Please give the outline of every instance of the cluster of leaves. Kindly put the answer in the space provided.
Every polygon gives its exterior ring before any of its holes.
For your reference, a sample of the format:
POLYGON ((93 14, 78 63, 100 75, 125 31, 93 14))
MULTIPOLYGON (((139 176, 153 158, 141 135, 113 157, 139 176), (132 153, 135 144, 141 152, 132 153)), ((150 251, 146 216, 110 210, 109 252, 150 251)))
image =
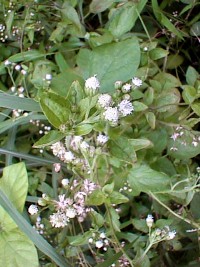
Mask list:
POLYGON ((199 1, 161 1, 153 0, 129 1, 99 0, 85 1, 80 0, 36 1, 4 1, 0 3, 1 16, 0 27, 0 48, 1 52, 0 79, 0 125, 1 159, 2 167, 7 166, 0 181, 0 240, 6 244, 0 250, 0 263, 9 267, 22 266, 29 262, 38 267, 39 258, 41 266, 113 266, 123 266, 119 259, 125 258, 130 266, 175 266, 198 266, 198 237, 200 213, 198 208, 199 198, 199 182, 198 155, 200 151, 200 135, 198 130, 200 111, 200 91, 199 58, 197 47, 199 40, 199 1), (49 223, 52 206, 41 209, 42 220, 46 227, 44 238, 36 233, 29 224, 35 223, 36 217, 28 215, 24 208, 31 203, 36 203, 43 194, 47 194, 52 200, 57 198, 58 194, 65 193, 60 181, 67 176, 71 182, 75 179, 89 179, 101 186, 87 198, 87 205, 94 207, 93 211, 83 224, 78 224, 75 220, 64 229, 53 229, 49 223), (143 81, 142 86, 130 92, 134 112, 121 120, 117 126, 113 127, 107 124, 97 113, 97 96, 91 97, 86 95, 84 89, 85 79, 95 75, 100 80, 100 93, 108 93, 116 98, 119 93, 113 84, 117 81, 127 82, 135 76, 143 81), (89 160, 91 168, 89 173, 76 169, 52 156, 49 146, 68 136, 78 135, 92 141, 102 131, 110 137, 105 150, 89 160), (147 214, 152 214, 157 219, 153 229, 168 227, 176 229, 177 235, 176 240, 154 244, 154 250, 148 250, 150 233, 145 221, 147 214), (106 232, 110 246, 107 251, 91 247, 88 240, 95 233, 106 232), (54 128, 40 138, 41 127, 50 126, 54 128), (61 163, 61 171, 57 174, 52 166, 56 162, 61 163), (12 240, 16 244, 12 247, 6 245, 12 240), (17 163, 21 159, 25 160, 26 166, 22 163, 17 163), (38 255, 32 243, 38 247, 38 255), (19 93, 23 87, 23 98, 19 93), (121 245, 122 241, 126 243, 125 247, 121 245), (16 116, 14 110, 21 115, 16 116))

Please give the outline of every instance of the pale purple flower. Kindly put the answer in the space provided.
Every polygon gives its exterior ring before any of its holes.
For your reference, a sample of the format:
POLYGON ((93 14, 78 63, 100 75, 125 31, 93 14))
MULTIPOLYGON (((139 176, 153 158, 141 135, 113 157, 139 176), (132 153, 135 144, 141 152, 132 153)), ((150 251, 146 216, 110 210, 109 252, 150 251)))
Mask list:
POLYGON ((99 95, 98 99, 98 103, 102 108, 106 108, 109 107, 112 103, 112 99, 111 95, 107 94, 102 94, 100 95, 99 95))
POLYGON ((67 163, 72 162, 75 158, 74 154, 70 151, 68 151, 63 154, 63 159, 65 163, 67 163))
POLYGON ((54 214, 50 215, 50 222, 53 227, 58 228, 63 228, 68 225, 69 221, 69 218, 62 212, 58 212, 56 213, 52 213, 54 214))
POLYGON ((127 83, 122 86, 122 90, 124 93, 128 92, 132 89, 132 85, 128 83, 127 83))
POLYGON ((132 84, 138 87, 140 87, 142 84, 142 80, 136 77, 132 78, 132 84))
POLYGON ((95 95, 97 93, 100 86, 99 80, 95 77, 97 76, 95 75, 92 77, 88 78, 85 82, 85 90, 86 94, 91 95, 95 95))
POLYGON ((134 108, 131 102, 127 100, 123 100, 118 104, 119 112, 123 115, 121 116, 126 116, 131 114, 133 112, 134 108))
POLYGON ((108 107, 103 114, 105 119, 105 120, 115 123, 117 123, 119 118, 119 115, 117 107, 108 107))

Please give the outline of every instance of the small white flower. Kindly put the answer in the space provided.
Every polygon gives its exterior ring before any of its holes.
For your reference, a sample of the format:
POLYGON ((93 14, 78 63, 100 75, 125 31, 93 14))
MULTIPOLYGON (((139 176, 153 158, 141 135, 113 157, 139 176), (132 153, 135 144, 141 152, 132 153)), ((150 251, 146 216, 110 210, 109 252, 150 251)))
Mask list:
POLYGON ((69 179, 66 178, 61 180, 61 184, 64 186, 68 186, 69 184, 69 179))
POLYGON ((77 214, 75 209, 73 208, 68 208, 66 211, 66 216, 71 219, 71 218, 75 218, 75 217, 77 214))
POLYGON ((104 244, 103 245, 103 241, 99 240, 98 241, 97 240, 95 244, 96 248, 102 248, 104 244))
POLYGON ((66 162, 72 162, 75 158, 74 154, 70 151, 68 151, 64 153, 63 158, 64 162, 68 163, 66 162))
POLYGON ((100 238, 104 239, 105 237, 106 239, 106 235, 103 231, 100 235, 100 238))
POLYGON ((49 81, 52 80, 52 75, 50 74, 46 74, 45 79, 45 80, 49 81))
POLYGON ((16 65, 15 68, 15 70, 19 71, 21 68, 21 66, 20 65, 16 65))
POLYGON ((38 209, 37 205, 32 204, 32 205, 29 206, 28 211, 31 215, 37 214, 38 213, 38 209))
POLYGON ((6 66, 13 64, 8 60, 7 59, 4 63, 5 67, 6 66))
POLYGON ((112 103, 112 97, 108 94, 101 94, 100 96, 99 94, 98 100, 98 104, 103 108, 109 107, 112 103))
POLYGON ((89 238, 88 241, 91 245, 93 242, 93 238, 89 238))
POLYGON ((144 51, 148 51, 148 47, 144 47, 143 50, 144 51))
POLYGON ((126 116, 131 114, 133 112, 134 108, 131 102, 127 100, 123 100, 118 104, 119 112, 123 115, 121 116, 126 116))
POLYGON ((171 240, 175 238, 176 234, 176 231, 174 230, 169 232, 168 233, 167 240, 171 240))
POLYGON ((120 89, 122 85, 122 81, 116 81, 115 84, 115 89, 120 89))
POLYGON ((128 83, 127 83, 122 86, 122 90, 124 93, 128 92, 132 89, 132 85, 128 83))
POLYGON ((89 144, 85 141, 82 141, 80 145, 80 148, 83 150, 87 150, 89 148, 89 144))
POLYGON ((169 138, 173 139, 174 142, 180 135, 181 134, 174 132, 176 133, 172 133, 174 134, 169 138))
POLYGON ((132 78, 132 81, 133 85, 138 86, 136 87, 140 87, 142 84, 142 80, 136 77, 132 78))
POLYGON ((97 143, 103 145, 107 142, 109 138, 108 137, 108 136, 101 134, 100 133, 97 137, 97 143))
POLYGON ((108 107, 104 113, 103 113, 105 120, 107 120, 111 122, 117 123, 119 118, 119 114, 117 108, 118 107, 108 107))
POLYGON ((69 219, 65 214, 61 212, 56 212, 58 213, 55 213, 51 215, 50 216, 50 222, 53 227, 59 228, 63 228, 68 224, 69 220, 69 219))
POLYGON ((198 142, 194 140, 193 139, 192 143, 194 147, 197 147, 198 146, 198 142))
POLYGON ((91 95, 95 95, 97 93, 100 86, 99 80, 95 77, 97 76, 95 75, 92 77, 88 78, 85 82, 85 90, 86 94, 91 95))
POLYGON ((27 73, 27 71, 23 69, 22 68, 21 73, 22 75, 26 75, 27 73))
POLYGON ((149 214, 146 219, 146 223, 149 228, 151 228, 153 224, 154 220, 152 215, 150 214, 149 214))

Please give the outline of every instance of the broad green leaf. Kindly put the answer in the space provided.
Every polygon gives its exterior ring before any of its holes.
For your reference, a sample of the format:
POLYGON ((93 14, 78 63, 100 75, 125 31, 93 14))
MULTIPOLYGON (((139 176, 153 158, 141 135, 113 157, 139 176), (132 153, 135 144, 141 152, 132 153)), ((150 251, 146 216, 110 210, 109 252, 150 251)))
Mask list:
POLYGON ((37 59, 45 57, 46 55, 42 53, 37 50, 28 50, 30 51, 23 52, 13 55, 7 59, 10 60, 8 61, 14 62, 16 63, 21 61, 26 62, 33 61, 37 59))
POLYGON ((93 205, 98 206, 103 204, 104 203, 105 203, 106 196, 105 195, 100 189, 98 189, 94 190, 87 198, 86 203, 88 205, 93 205))
POLYGON ((127 197, 120 193, 115 191, 114 191, 110 194, 109 199, 110 197, 110 202, 113 204, 119 205, 117 204, 127 203, 129 200, 127 197))
POLYGON ((85 232, 84 234, 73 236, 66 236, 66 238, 68 241, 70 245, 75 246, 79 246, 88 244, 88 240, 91 236, 92 238, 92 232, 90 231, 85 232))
POLYGON ((69 68, 67 69, 53 78, 51 84, 51 89, 56 93, 64 97, 67 97, 69 93, 70 89, 70 87, 75 81, 78 82, 83 85, 83 79, 73 70, 69 68))
POLYGON ((99 213, 94 210, 93 210, 91 211, 90 212, 90 217, 92 221, 93 227, 98 226, 98 227, 102 227, 104 225, 105 221, 103 216, 99 213))
POLYGON ((16 227, 16 228, 11 231, 6 232, 8 231, 5 230, 1 231, 0 236, 0 241, 1 245, 0 252, 0 266, 13 267, 19 267, 26 266, 28 262, 31 267, 38 267, 39 265, 37 253, 36 249, 33 244, 32 241, 27 238, 27 236, 16 227))
POLYGON ((169 181, 169 177, 165 174, 161 172, 156 171, 152 169, 147 165, 137 165, 132 167, 128 176, 128 180, 133 191, 132 192, 135 196, 139 195, 142 192, 148 193, 149 191, 153 191, 153 192, 157 191, 161 191, 164 189, 168 188, 169 181))
POLYGON ((120 224, 119 217, 120 219, 119 215, 115 209, 111 207, 109 207, 109 211, 107 211, 106 216, 107 222, 109 222, 112 226, 112 227, 116 232, 120 232, 120 224))
POLYGON ((147 121, 149 125, 152 129, 155 129, 156 118, 154 113, 152 112, 149 112, 145 113, 145 116, 147 121))
POLYGON ((76 136, 77 135, 80 136, 89 134, 92 130, 93 129, 93 125, 91 124, 84 124, 80 125, 78 125, 74 128, 74 132, 76 136))
POLYGON ((39 104, 37 102, 30 98, 23 98, 16 96, 11 95, 3 93, 0 93, 0 107, 2 107, 9 108, 13 110, 14 109, 20 109, 26 111, 41 111, 39 104))
POLYGON ((131 144, 132 145, 133 145, 135 151, 137 151, 143 149, 151 148, 153 145, 151 141, 147 139, 141 139, 137 138, 139 139, 129 139, 129 141, 131 144))
POLYGON ((18 163, 4 168, 3 171, 3 175, 1 179, 0 180, 0 187, 4 192, 10 200, 21 213, 23 210, 28 188, 28 178, 25 165, 24 163, 18 163))
POLYGON ((116 1, 112 0, 100 0, 102 1, 96 0, 92 0, 92 1, 89 6, 90 12, 95 14, 98 13, 102 12, 109 8, 113 3, 114 2, 116 1))
POLYGON ((110 140, 109 142, 109 146, 111 155, 112 155, 117 158, 121 160, 122 161, 133 164, 136 160, 136 153, 135 153, 133 144, 131 142, 130 143, 128 138, 124 136, 125 137, 120 136, 122 137, 118 137, 115 141, 110 140))
POLYGON ((108 23, 108 29, 112 34, 115 38, 119 38, 124 34, 132 29, 138 16, 136 12, 136 6, 134 3, 131 5, 124 5, 121 7, 114 10, 116 11, 112 12, 112 15, 108 23))
POLYGON ((54 93, 50 92, 46 93, 43 93, 40 97, 40 104, 43 111, 45 115, 49 121, 55 128, 59 128, 62 125, 67 123, 70 115, 70 103, 64 98, 54 93))
POLYGON ((157 111, 160 112, 168 112, 168 114, 172 114, 176 112, 178 108, 179 107, 174 104, 176 104, 178 105, 180 101, 181 97, 179 90, 176 88, 172 88, 165 91, 164 91, 160 94, 159 95, 156 99, 154 103, 155 107, 157 107, 157 111))
POLYGON ((39 139, 33 146, 35 148, 42 148, 46 146, 48 146, 55 143, 55 142, 59 141, 63 138, 64 138, 66 134, 62 133, 61 132, 56 130, 53 130, 49 132, 39 139))
MULTIPOLYGON (((0 204, 6 211, 10 216, 10 217, 5 217, 11 220, 10 218, 11 217, 15 222, 20 230, 28 236, 29 238, 38 248, 40 250, 47 256, 51 258, 59 267, 68 267, 68 266, 64 258, 56 252, 56 250, 40 235, 39 235, 27 221, 16 209, 1 189, 0 190, 0 204)), ((34 251, 35 250, 31 249, 33 253, 34 251)), ((34 258, 33 261, 34 263, 34 258)))
POLYGON ((140 112, 145 110, 148 109, 148 106, 147 106, 141 102, 137 101, 134 101, 133 103, 134 111, 136 112, 140 112))
POLYGON ((195 23, 194 23, 190 29, 190 34, 193 36, 197 36, 195 37, 200 36, 200 21, 199 21, 195 23))
POLYGON ((162 90, 167 90, 172 88, 181 86, 181 82, 175 77, 172 75, 168 73, 167 73, 162 72, 158 74, 154 77, 154 80, 159 81, 162 87, 162 90))
POLYGON ((183 63, 184 59, 185 58, 178 54, 170 54, 167 58, 166 69, 174 69, 181 65, 183 63))
POLYGON ((200 144, 198 140, 199 136, 200 135, 195 135, 193 131, 185 130, 183 130, 183 134, 176 139, 175 141, 172 139, 169 140, 168 145, 168 154, 173 157, 176 158, 184 160, 192 158, 196 156, 200 153, 200 144))
MULTIPOLYGON (((19 230, 15 222, 9 216, 4 208, 0 205, 0 229, 1 227, 0 236, 0 244, 1 242, 0 251, 0 266, 15 267, 19 267, 23 266, 27 264, 27 262, 31 262, 31 266, 38 267, 38 259, 37 252, 33 244, 24 233, 19 230)), ((24 163, 19 163, 3 168, 3 175, 0 182, 1 197, 4 193, 8 197, 10 201, 14 204, 18 211, 22 212, 24 205, 27 193, 28 187, 28 179, 26 169, 24 163)), ((2 200, 0 203, 2 206, 2 200)))
POLYGON ((140 59, 140 50, 137 38, 133 37, 133 38, 123 41, 116 43, 106 44, 96 48, 92 51, 87 50, 87 53, 82 50, 80 51, 78 57, 78 64, 83 74, 84 79, 86 79, 96 74, 97 74, 97 77, 100 81, 101 86, 100 91, 103 92, 110 92, 114 91, 114 85, 115 81, 119 80, 126 81, 130 79, 134 76, 139 65, 140 59), (126 47, 126 49, 123 48, 126 47))
POLYGON ((198 79, 199 75, 197 71, 191 66, 189 66, 186 73, 186 79, 187 83, 191 86, 194 86, 197 79, 198 79))
POLYGON ((194 112, 199 116, 200 116, 200 102, 196 102, 192 104, 191 107, 194 112))
POLYGON ((169 52, 168 51, 161 48, 156 48, 152 50, 149 52, 150 59, 151 58, 153 60, 157 60, 167 56, 169 52))
POLYGON ((59 52, 55 54, 55 60, 57 64, 59 67, 61 73, 67 70, 68 68, 69 70, 69 66, 64 57, 62 54, 62 53, 59 52))
POLYGON ((190 104, 193 102, 194 102, 195 99, 197 94, 196 90, 193 86, 185 85, 183 86, 182 87, 183 91, 182 94, 183 98, 185 102, 185 103, 190 104))

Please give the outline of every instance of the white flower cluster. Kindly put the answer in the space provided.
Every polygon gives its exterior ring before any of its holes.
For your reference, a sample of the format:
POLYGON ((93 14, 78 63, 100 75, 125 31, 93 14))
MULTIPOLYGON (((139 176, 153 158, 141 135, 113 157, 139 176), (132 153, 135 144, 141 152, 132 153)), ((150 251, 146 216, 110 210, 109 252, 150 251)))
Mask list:
POLYGON ((93 77, 88 78, 85 82, 85 92, 86 94, 91 96, 96 94, 96 92, 97 94, 100 86, 99 80, 95 77, 98 75, 94 75, 93 77))
POLYGON ((91 208, 86 207, 85 203, 86 197, 90 194, 97 188, 96 184, 86 179, 81 186, 76 179, 75 181, 74 179, 72 186, 69 188, 70 192, 74 192, 74 195, 70 198, 66 198, 65 194, 61 195, 58 196, 58 200, 53 201, 56 211, 56 212, 51 215, 50 216, 50 222, 53 227, 58 228, 62 228, 66 226, 67 226, 71 219, 75 218, 76 217, 80 223, 81 222, 85 219, 85 218, 88 212, 91 211, 91 208))
POLYGON ((105 233, 103 232, 100 233, 98 232, 95 233, 95 232, 91 235, 93 236, 89 238, 88 242, 91 244, 96 245, 94 246, 98 249, 104 249, 102 250, 107 251, 109 244, 109 240, 107 238, 105 233))

